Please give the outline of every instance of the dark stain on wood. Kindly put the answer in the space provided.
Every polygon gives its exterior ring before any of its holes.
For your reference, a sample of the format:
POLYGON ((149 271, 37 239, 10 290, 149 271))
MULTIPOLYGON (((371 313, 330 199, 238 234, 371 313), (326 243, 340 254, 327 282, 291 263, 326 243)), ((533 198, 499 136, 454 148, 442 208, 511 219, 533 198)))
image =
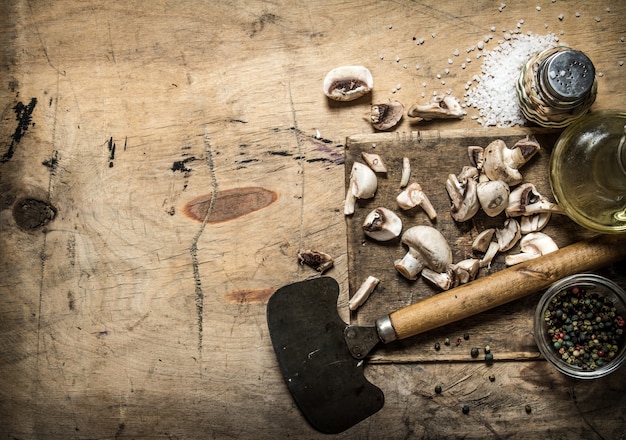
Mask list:
POLYGON ((243 290, 238 290, 232 291, 224 295, 224 297, 228 302, 233 303, 239 304, 250 303, 266 303, 271 295, 276 291, 273 289, 245 289, 243 290))
POLYGON ((57 209, 48 203, 43 201, 31 198, 26 198, 20 200, 13 205, 13 216, 16 223, 20 228, 29 231, 38 229, 46 225, 56 217, 57 213, 57 209))
POLYGON ((193 155, 182 160, 174 162, 171 169, 173 172, 177 172, 188 173, 192 171, 191 169, 187 167, 187 163, 197 160, 196 159, 193 155))
POLYGON ((36 125, 32 121, 32 114, 37 103, 37 98, 31 98, 30 102, 26 105, 19 101, 13 108, 18 125, 11 137, 11 141, 7 150, 0 159, 0 163, 6 163, 12 158, 18 145, 30 126, 36 125))
MULTIPOLYGON (((278 195, 274 192, 261 187, 240 187, 217 192, 207 223, 217 223, 232 220, 259 210, 268 206, 278 199, 278 195)), ((184 210, 185 215, 190 218, 199 222, 203 222, 208 213, 211 204, 212 194, 207 194, 198 197, 192 200, 185 205, 184 210)))
POLYGON ((50 158, 42 162, 42 165, 46 166, 50 171, 50 172, 54 174, 58 166, 59 161, 58 156, 58 152, 59 151, 55 150, 50 158))

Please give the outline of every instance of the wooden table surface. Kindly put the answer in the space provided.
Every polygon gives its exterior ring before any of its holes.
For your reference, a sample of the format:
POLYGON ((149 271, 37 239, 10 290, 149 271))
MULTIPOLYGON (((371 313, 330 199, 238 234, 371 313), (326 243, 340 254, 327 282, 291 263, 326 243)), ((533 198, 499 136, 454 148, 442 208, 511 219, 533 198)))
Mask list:
MULTIPOLYGON (((515 1, 435 1, 156 1, 6 0, 0 6, 1 95, 0 228, 0 437, 14 439, 203 438, 327 438, 308 425, 295 405, 280 374, 267 329, 264 305, 278 287, 316 274, 297 262, 298 250, 320 249, 336 258, 329 274, 341 283, 339 313, 347 317, 348 275, 346 221, 343 212, 346 137, 374 132, 368 121, 369 103, 398 99, 408 106, 446 88, 462 100, 466 82, 480 72, 481 59, 465 50, 491 34, 484 50, 494 49, 506 30, 558 35, 561 41, 588 53, 601 74, 595 110, 624 107, 626 100, 626 3, 622 1, 515 1), (348 105, 328 101, 320 90, 324 76, 332 67, 351 64, 367 65, 376 79, 373 94, 348 105)), ((501 350, 492 366, 452 356, 440 361, 429 351, 412 360, 394 358, 387 349, 365 368, 367 377, 385 392, 385 407, 338 438, 626 438, 626 370, 590 383, 564 378, 537 355, 507 359, 505 341, 516 337, 534 352, 530 319, 524 325, 492 340, 492 346, 501 350), (436 383, 444 387, 441 396, 434 393, 436 383), (467 416, 460 411, 466 403, 472 409, 467 416)), ((470 107, 464 120, 420 123, 404 119, 396 131, 477 129, 477 110, 470 107)), ((403 342, 430 347, 445 334, 439 332, 403 342)), ((527 316, 537 298, 520 303, 527 316)), ((466 328, 476 342, 481 341, 478 329, 466 328)))

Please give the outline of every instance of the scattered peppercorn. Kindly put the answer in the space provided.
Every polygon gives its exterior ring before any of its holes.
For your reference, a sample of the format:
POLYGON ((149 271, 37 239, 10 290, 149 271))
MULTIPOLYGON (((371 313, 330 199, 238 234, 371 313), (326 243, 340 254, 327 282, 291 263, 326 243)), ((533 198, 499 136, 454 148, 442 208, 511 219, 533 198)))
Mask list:
POLYGON ((469 340, 470 339, 470 335, 467 333, 465 333, 463 337, 465 340, 469 340))
POLYGON ((458 338, 455 343, 456 346, 459 346, 461 344, 461 340, 462 339, 458 338))
POLYGON ((450 346, 450 338, 446 337, 444 341, 444 344, 448 346, 449 344, 450 346))
POLYGON ((489 376, 489 380, 492 382, 496 381, 494 380, 496 379, 494 374, 492 374, 489 376))
POLYGON ((487 344, 484 348, 484 350, 485 354, 489 354, 490 352, 490 346, 488 345, 487 344))
POLYGON ((471 357, 475 358, 478 357, 479 353, 479 349, 477 348, 472 348, 470 352, 471 356, 471 357))
POLYGON ((485 355, 485 361, 489 362, 493 361, 493 355, 492 353, 488 353, 486 354, 485 355))
POLYGON ((468 405, 464 405, 462 408, 463 415, 464 414, 469 414, 470 410, 469 406, 468 405))
POLYGON ((442 389, 441 385, 437 385, 436 384, 435 389, 436 394, 440 394, 442 391, 442 389))
POLYGON ((441 343, 437 342, 434 345, 434 349, 437 351, 441 350, 440 349, 440 344, 441 343))
POLYGON ((531 405, 528 404, 525 406, 525 410, 527 414, 529 414, 532 412, 532 408, 531 405))
POLYGON ((624 318, 618 312, 611 299, 594 292, 589 292, 583 287, 576 286, 561 291, 552 298, 545 311, 544 319, 553 350, 558 357, 568 364, 586 371, 595 370, 611 361, 619 352, 624 343, 623 329, 624 325, 624 318))

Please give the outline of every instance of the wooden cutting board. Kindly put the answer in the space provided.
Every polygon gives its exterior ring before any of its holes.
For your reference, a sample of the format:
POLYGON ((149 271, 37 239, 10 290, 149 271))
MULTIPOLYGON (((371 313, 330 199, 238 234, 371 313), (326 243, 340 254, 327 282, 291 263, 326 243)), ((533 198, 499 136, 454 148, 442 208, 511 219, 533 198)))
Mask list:
MULTIPOLYGON (((534 134, 542 148, 521 170, 525 182, 532 182, 541 194, 553 201, 548 172, 550 153, 560 132, 546 129, 492 129, 424 131, 405 133, 383 133, 349 137, 347 141, 346 168, 346 188, 352 164, 356 161, 363 162, 361 152, 377 153, 382 157, 388 168, 386 175, 378 175, 378 188, 375 198, 368 200, 359 200, 354 215, 346 217, 347 227, 350 296, 370 274, 380 279, 380 283, 366 303, 351 315, 351 322, 369 326, 380 316, 436 294, 441 290, 420 277, 414 281, 405 280, 394 268, 394 261, 404 255, 408 249, 398 239, 384 244, 371 239, 363 233, 362 226, 365 216, 373 209, 380 206, 390 208, 399 215, 403 222, 403 231, 414 225, 431 225, 443 233, 452 249, 454 262, 481 255, 473 253, 471 245, 478 233, 490 227, 502 227, 506 217, 504 213, 496 217, 488 217, 482 210, 472 219, 462 223, 454 221, 450 215, 450 200, 445 188, 445 181, 450 173, 458 174, 463 166, 470 165, 467 147, 473 145, 485 147, 495 139, 501 139, 510 147, 528 134, 534 134), (404 212, 397 206, 396 197, 400 192, 400 177, 403 157, 409 157, 411 165, 411 182, 419 183, 437 211, 438 217, 432 222, 420 207, 404 212)), ((394 344, 375 353, 374 360, 387 361, 469 360, 470 347, 489 345, 496 351, 498 358, 517 359, 535 358, 539 356, 532 334, 532 318, 539 293, 471 318, 394 344), (434 351, 433 344, 440 341, 441 350, 434 351), (451 339, 450 347, 443 344, 446 337, 451 339)), ((549 225, 543 230, 562 247, 594 234, 577 225, 564 215, 552 215, 549 225)), ((498 253, 490 268, 482 268, 477 276, 481 277, 504 268, 504 253, 498 253)), ((605 274, 623 285, 625 269, 623 264, 606 269, 605 274)), ((509 253, 520 252, 517 244, 509 253)))

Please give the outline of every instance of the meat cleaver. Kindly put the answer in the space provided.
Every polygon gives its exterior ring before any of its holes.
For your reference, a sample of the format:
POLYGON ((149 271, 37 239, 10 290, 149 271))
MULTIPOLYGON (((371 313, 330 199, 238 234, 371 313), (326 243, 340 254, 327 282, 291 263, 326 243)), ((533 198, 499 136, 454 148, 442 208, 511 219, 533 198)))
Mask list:
POLYGON ((267 319, 270 336, 280 369, 295 402, 310 425, 322 433, 335 434, 344 431, 380 410, 384 403, 383 392, 364 377, 364 359, 377 344, 407 338, 468 317, 542 290, 563 277, 576 273, 596 270, 626 257, 626 234, 618 235, 603 235, 579 242, 538 258, 516 265, 431 297, 381 317, 371 326, 347 325, 338 315, 337 306, 340 285, 331 277, 319 277, 293 283, 279 288, 270 298, 267 305, 267 319))

